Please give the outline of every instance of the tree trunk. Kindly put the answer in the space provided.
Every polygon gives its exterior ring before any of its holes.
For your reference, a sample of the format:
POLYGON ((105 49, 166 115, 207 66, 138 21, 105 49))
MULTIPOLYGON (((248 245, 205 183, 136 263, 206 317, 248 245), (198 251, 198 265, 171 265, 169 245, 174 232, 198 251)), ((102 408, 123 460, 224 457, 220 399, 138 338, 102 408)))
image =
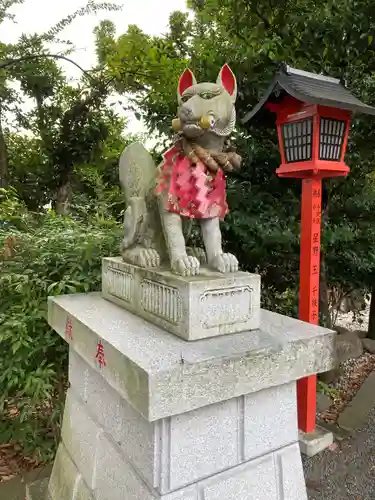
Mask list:
POLYGON ((375 281, 374 279, 371 294, 371 299, 369 316, 368 337, 375 340, 375 281))
POLYGON ((55 205, 55 210, 58 215, 65 215, 69 214, 70 210, 70 206, 72 193, 72 189, 71 184, 69 179, 66 183, 58 187, 56 193, 54 207, 55 205))
POLYGON ((9 184, 8 161, 7 154, 7 150, 6 146, 5 139, 1 123, 1 105, 0 108, 0 188, 8 188, 9 184))
POLYGON ((34 95, 36 101, 37 119, 38 127, 40 136, 44 144, 45 149, 48 150, 49 144, 50 142, 48 132, 46 126, 45 116, 45 112, 43 106, 43 101, 42 97, 38 94, 34 95))

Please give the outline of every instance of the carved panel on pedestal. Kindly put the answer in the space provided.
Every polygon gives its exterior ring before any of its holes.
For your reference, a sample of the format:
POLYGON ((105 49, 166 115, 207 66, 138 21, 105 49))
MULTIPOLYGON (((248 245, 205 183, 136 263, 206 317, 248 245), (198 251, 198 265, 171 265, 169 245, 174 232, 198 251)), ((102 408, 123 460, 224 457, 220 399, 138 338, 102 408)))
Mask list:
POLYGON ((147 279, 141 281, 141 305, 145 311, 168 321, 173 324, 178 324, 182 318, 182 300, 178 290, 173 287, 147 279))
POLYGON ((134 279, 132 274, 126 271, 113 267, 109 267, 106 275, 107 285, 107 293, 127 302, 132 302, 134 286, 134 279))
POLYGON ((238 323, 244 323, 248 321, 252 314, 252 295, 253 289, 249 286, 244 286, 221 290, 211 290, 203 293, 200 299, 200 316, 202 320, 202 327, 206 329, 212 328, 216 326, 227 325, 238 323))

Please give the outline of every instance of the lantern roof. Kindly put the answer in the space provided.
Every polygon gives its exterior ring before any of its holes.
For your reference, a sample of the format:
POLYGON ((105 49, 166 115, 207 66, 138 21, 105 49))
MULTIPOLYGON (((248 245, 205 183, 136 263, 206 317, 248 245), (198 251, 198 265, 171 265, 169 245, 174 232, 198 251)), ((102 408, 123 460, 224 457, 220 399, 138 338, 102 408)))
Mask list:
POLYGON ((268 102, 281 102, 286 94, 291 96, 305 103, 337 108, 353 112, 375 115, 375 108, 364 103, 357 99, 341 81, 337 79, 304 71, 282 64, 279 69, 274 79, 268 88, 260 102, 242 119, 242 123, 246 123, 257 114, 263 114, 268 111, 265 106, 268 102))

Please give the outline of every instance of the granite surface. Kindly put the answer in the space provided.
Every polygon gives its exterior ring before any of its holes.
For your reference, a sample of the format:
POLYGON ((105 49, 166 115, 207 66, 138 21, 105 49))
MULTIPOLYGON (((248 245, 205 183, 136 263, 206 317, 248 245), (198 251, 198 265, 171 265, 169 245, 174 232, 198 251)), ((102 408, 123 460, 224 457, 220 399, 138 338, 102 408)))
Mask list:
POLYGON ((98 293, 49 298, 49 323, 70 345, 69 387, 62 429, 62 436, 49 487, 52 500, 183 500, 307 500, 298 440, 296 382, 300 377, 331 369, 335 364, 335 332, 263 310, 259 329, 189 342, 163 330, 157 326, 106 300, 98 293))
MULTIPOLYGON (((48 486, 49 478, 44 478, 38 480, 33 483, 26 485, 26 495, 25 500, 49 500, 47 490, 48 486)), ((7 497, 6 500, 15 500, 15 497, 7 497)), ((5 496, 4 499, 5 500, 5 496)))
MULTIPOLYGON (((92 491, 85 482, 80 471, 85 462, 78 461, 76 464, 62 441, 59 446, 56 454, 51 476, 48 486, 48 499, 42 500, 94 500, 94 496, 92 495, 92 491)), ((76 448, 80 448, 80 442, 76 442, 76 448)), ((91 483, 96 478, 92 477, 90 480, 91 483)), ((81 457, 85 454, 81 452, 81 457)), ((95 456, 92 458, 95 460, 95 456)))
MULTIPOLYGON (((297 440, 295 383, 263 390, 257 393, 203 407, 193 411, 148 423, 139 415, 137 420, 127 406, 118 408, 118 395, 101 379, 101 389, 107 389, 108 414, 103 417, 98 406, 93 403, 92 386, 82 390, 87 381, 75 378, 79 371, 76 366, 70 370, 70 389, 68 390, 61 441, 56 457, 49 486, 50 500, 121 500, 125 499, 144 500, 200 500, 204 498, 246 500, 262 499, 273 500, 301 500, 306 498, 301 459, 297 440), (273 405, 279 409, 276 421, 271 409, 273 405), (77 393, 80 389, 85 399, 77 393), (124 430, 119 432, 120 424, 124 430)), ((72 359, 74 365, 85 364, 75 353, 72 359)), ((98 380, 90 368, 88 376, 98 380)))
POLYGON ((202 267, 199 275, 189 276, 179 276, 166 269, 146 269, 124 262, 119 258, 103 258, 102 271, 102 293, 104 298, 185 339, 190 341, 260 328, 260 275, 242 272, 224 274, 202 267))
POLYGON ((149 420, 155 420, 270 387, 284 384, 309 375, 330 370, 335 364, 335 332, 264 310, 261 311, 261 329, 193 342, 188 342, 164 331, 160 328, 105 300, 97 293, 70 296, 68 295, 49 299, 49 323, 58 333, 69 341, 73 349, 91 366, 100 371, 105 380, 135 408, 149 420), (98 349, 99 343, 105 354, 105 366, 98 366, 98 349), (68 338, 66 337, 68 324, 70 325, 68 338))
POLYGON ((117 449, 136 470, 146 483, 160 492, 165 493, 267 454, 271 450, 279 449, 297 442, 296 382, 242 396, 153 422, 149 422, 135 410, 93 369, 71 349, 69 377, 70 385, 64 418, 63 439, 76 464, 82 463, 81 471, 87 483, 91 485, 92 461, 97 452, 93 449, 103 428, 106 435, 111 436, 117 449), (272 415, 272 410, 278 407, 277 424, 272 415), (93 420, 97 424, 93 433, 93 420), (89 469, 90 477, 85 474, 89 469))

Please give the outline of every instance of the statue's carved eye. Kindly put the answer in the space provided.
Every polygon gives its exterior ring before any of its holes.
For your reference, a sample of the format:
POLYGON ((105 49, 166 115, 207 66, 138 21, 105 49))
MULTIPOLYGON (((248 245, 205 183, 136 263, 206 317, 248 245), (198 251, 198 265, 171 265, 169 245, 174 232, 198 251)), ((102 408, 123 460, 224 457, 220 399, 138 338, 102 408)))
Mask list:
POLYGON ((188 94, 187 95, 183 95, 181 98, 181 101, 184 103, 188 101, 192 96, 188 94))
POLYGON ((218 95, 211 92, 203 92, 198 95, 203 99, 207 100, 212 99, 216 95, 218 95))

